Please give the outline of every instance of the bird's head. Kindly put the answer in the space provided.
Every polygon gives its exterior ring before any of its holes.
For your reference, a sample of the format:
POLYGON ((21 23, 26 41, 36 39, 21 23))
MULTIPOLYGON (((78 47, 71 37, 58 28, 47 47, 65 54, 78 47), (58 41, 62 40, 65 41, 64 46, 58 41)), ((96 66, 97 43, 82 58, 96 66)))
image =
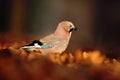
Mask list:
POLYGON ((62 36, 67 36, 71 35, 72 32, 77 30, 77 29, 73 24, 72 22, 68 21, 63 21, 59 23, 55 32, 55 34, 62 36))
POLYGON ((58 24, 58 28, 60 28, 69 33, 73 31, 76 31, 77 29, 73 24, 72 22, 68 21, 63 21, 58 24))

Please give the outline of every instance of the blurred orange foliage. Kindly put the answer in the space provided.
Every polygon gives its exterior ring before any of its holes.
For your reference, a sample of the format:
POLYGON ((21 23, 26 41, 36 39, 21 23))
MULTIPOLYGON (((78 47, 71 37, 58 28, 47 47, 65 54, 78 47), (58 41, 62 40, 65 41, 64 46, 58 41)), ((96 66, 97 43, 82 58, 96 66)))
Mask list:
POLYGON ((26 52, 26 51, 22 49, 18 49, 17 47, 27 42, 27 40, 21 39, 21 42, 11 41, 8 39, 12 39, 10 38, 3 38, 0 42, 0 80, 120 80, 120 64, 119 60, 114 59, 110 59, 108 58, 99 51, 100 50, 85 51, 81 49, 77 49, 74 53, 67 53, 65 52, 61 54, 57 53, 52 53, 46 56, 41 54, 38 52, 26 52), (7 41, 6 41, 7 39, 9 40, 7 41))

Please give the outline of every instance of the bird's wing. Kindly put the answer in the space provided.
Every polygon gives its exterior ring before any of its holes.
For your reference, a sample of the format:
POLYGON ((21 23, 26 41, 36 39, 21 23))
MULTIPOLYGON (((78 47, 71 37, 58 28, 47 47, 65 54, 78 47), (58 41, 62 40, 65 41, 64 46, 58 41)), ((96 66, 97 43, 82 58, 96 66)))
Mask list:
POLYGON ((41 39, 40 41, 44 44, 51 46, 52 46, 52 50, 55 52, 57 52, 61 53, 66 49, 68 44, 68 40, 66 39, 62 39, 54 35, 50 35, 46 37, 41 39))
POLYGON ((35 46, 35 44, 42 45, 44 44, 38 40, 33 40, 35 41, 32 41, 29 43, 23 46, 35 46))
POLYGON ((52 34, 50 35, 49 35, 41 39, 40 38, 40 43, 41 41, 44 45, 48 45, 53 47, 57 45, 59 45, 57 44, 61 42, 61 39, 52 34))
POLYGON ((53 46, 50 46, 46 44, 45 44, 38 40, 35 40, 23 46, 21 46, 21 48, 28 49, 41 48, 42 49, 47 48, 51 48, 53 46))

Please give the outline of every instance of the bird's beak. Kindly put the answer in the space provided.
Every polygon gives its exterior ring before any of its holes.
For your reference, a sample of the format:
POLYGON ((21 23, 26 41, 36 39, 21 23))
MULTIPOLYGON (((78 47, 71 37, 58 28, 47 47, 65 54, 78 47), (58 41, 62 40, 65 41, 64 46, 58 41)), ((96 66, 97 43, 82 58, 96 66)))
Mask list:
POLYGON ((75 27, 73 30, 74 31, 78 31, 78 28, 75 27))
POLYGON ((69 31, 69 32, 76 31, 79 29, 75 27, 76 28, 71 28, 69 31))

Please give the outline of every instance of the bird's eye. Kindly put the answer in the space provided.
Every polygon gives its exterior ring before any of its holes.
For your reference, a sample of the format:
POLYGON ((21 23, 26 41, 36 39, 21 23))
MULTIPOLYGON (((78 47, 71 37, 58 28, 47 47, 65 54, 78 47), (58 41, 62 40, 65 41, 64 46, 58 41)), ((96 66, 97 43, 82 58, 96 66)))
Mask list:
POLYGON ((73 25, 70 25, 70 29, 72 26, 73 25))

